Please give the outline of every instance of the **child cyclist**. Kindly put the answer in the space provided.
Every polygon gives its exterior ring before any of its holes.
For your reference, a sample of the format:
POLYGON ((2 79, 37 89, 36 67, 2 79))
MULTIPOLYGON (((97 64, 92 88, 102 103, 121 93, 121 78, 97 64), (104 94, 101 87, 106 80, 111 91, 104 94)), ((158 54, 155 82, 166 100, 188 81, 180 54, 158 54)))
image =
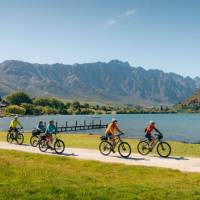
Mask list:
POLYGON ((163 134, 156 128, 155 123, 154 121, 150 121, 145 129, 145 133, 146 133, 145 137, 148 138, 148 139, 150 143, 150 149, 153 147, 155 139, 152 134, 153 131, 155 131, 161 135, 163 134))
POLYGON ((53 138, 52 134, 55 134, 57 131, 57 129, 55 125, 54 126, 54 122, 55 121, 51 120, 48 125, 45 132, 47 136, 48 141, 49 141, 51 147, 53 144, 53 138))

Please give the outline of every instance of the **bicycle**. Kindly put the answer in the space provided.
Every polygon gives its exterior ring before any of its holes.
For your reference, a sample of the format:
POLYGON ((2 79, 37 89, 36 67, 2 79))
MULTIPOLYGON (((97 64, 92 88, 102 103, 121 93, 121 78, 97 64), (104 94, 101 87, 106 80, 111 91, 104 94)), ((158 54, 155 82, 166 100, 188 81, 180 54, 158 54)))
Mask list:
POLYGON ((49 149, 53 150, 58 154, 64 153, 63 152, 65 149, 65 145, 63 141, 57 137, 57 134, 55 134, 54 142, 53 143, 53 147, 49 145, 49 141, 47 135, 41 135, 38 142, 39 144, 39 148, 41 152, 45 152, 49 149))
POLYGON ((138 144, 137 147, 138 152, 142 155, 146 155, 150 153, 155 147, 157 144, 157 152, 159 155, 160 156, 165 158, 169 157, 169 156, 171 153, 171 147, 169 143, 165 142, 162 141, 163 137, 163 135, 161 134, 155 134, 155 140, 153 146, 150 146, 150 143, 148 139, 141 140, 138 144))
POLYGON ((108 138, 105 136, 103 136, 100 138, 102 142, 100 143, 99 148, 101 154, 105 156, 108 156, 111 152, 115 153, 114 149, 118 146, 118 151, 121 157, 126 158, 128 158, 129 157, 131 153, 131 149, 130 145, 126 142, 124 142, 121 138, 121 136, 124 134, 122 133, 119 134, 115 135, 115 140, 116 144, 114 147, 113 145, 109 140, 108 142, 108 138))
POLYGON ((34 129, 32 132, 32 136, 30 138, 30 142, 31 146, 36 147, 39 145, 40 135, 40 134, 45 133, 37 129, 34 129))
POLYGON ((20 128, 19 130, 18 128, 18 133, 15 131, 14 130, 8 131, 7 136, 7 142, 9 143, 13 143, 13 141, 16 141, 18 145, 19 143, 19 145, 23 144, 24 140, 24 137, 23 132, 24 132, 22 128, 20 128))

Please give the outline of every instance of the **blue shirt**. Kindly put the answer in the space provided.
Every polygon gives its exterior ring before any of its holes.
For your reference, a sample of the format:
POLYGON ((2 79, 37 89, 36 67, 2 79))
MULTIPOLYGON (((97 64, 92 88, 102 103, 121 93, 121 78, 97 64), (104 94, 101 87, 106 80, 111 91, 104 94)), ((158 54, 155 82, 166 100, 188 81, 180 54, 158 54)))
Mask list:
POLYGON ((43 131, 41 132, 45 132, 46 131, 46 127, 43 125, 38 124, 37 129, 43 131))
POLYGON ((56 132, 57 130, 56 131, 56 126, 54 125, 50 124, 47 126, 46 133, 47 133, 51 134, 56 132))

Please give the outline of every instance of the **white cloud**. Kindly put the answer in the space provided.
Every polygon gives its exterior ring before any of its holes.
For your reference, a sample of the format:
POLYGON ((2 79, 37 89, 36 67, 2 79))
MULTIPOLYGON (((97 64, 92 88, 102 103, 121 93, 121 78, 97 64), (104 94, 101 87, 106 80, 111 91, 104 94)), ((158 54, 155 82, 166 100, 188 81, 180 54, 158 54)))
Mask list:
POLYGON ((133 15, 136 13, 136 10, 134 9, 130 10, 127 10, 124 15, 125 17, 133 15))
POLYGON ((123 22, 123 18, 131 16, 135 14, 136 13, 136 9, 130 9, 132 10, 128 10, 122 15, 120 15, 112 19, 109 19, 106 24, 106 27, 110 27, 121 21, 123 22))
POLYGON ((113 25, 117 23, 117 20, 113 19, 111 19, 107 21, 107 27, 113 26, 113 25))

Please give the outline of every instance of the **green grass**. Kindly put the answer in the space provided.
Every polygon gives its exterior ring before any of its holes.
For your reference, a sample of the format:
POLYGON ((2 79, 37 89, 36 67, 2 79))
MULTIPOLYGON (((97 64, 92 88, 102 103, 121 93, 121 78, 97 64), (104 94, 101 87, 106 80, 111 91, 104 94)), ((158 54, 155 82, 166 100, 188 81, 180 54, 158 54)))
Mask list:
MULTIPOLYGON (((87 148, 90 149, 98 149, 99 141, 100 143, 99 137, 101 136, 97 135, 79 134, 60 134, 61 137, 64 141, 66 145, 66 147, 87 148)), ((185 156, 196 157, 200 157, 200 144, 186 144, 186 143, 170 141, 171 142, 169 142, 172 148, 172 155, 175 156, 185 156)), ((137 153, 137 145, 139 141, 138 140, 130 139, 125 139, 125 141, 129 142, 132 148, 133 153, 137 153)), ((4 132, 0 132, 0 141, 6 141, 6 133, 4 132)), ((26 133, 25 136, 25 143, 29 144, 29 140, 31 135, 30 133, 26 133)), ((155 151, 152 153, 156 153, 155 151)))
POLYGON ((83 161, 71 158, 65 157, 50 156, 5 150, 0 150, 0 200, 44 200, 56 200, 79 200, 83 199, 86 200, 136 200, 134 199, 141 200, 148 199, 155 200, 169 199, 178 200, 196 200, 200 199, 200 174, 196 173, 183 173, 178 171, 159 168, 153 168, 121 165, 119 164, 109 164, 93 161, 83 161))

